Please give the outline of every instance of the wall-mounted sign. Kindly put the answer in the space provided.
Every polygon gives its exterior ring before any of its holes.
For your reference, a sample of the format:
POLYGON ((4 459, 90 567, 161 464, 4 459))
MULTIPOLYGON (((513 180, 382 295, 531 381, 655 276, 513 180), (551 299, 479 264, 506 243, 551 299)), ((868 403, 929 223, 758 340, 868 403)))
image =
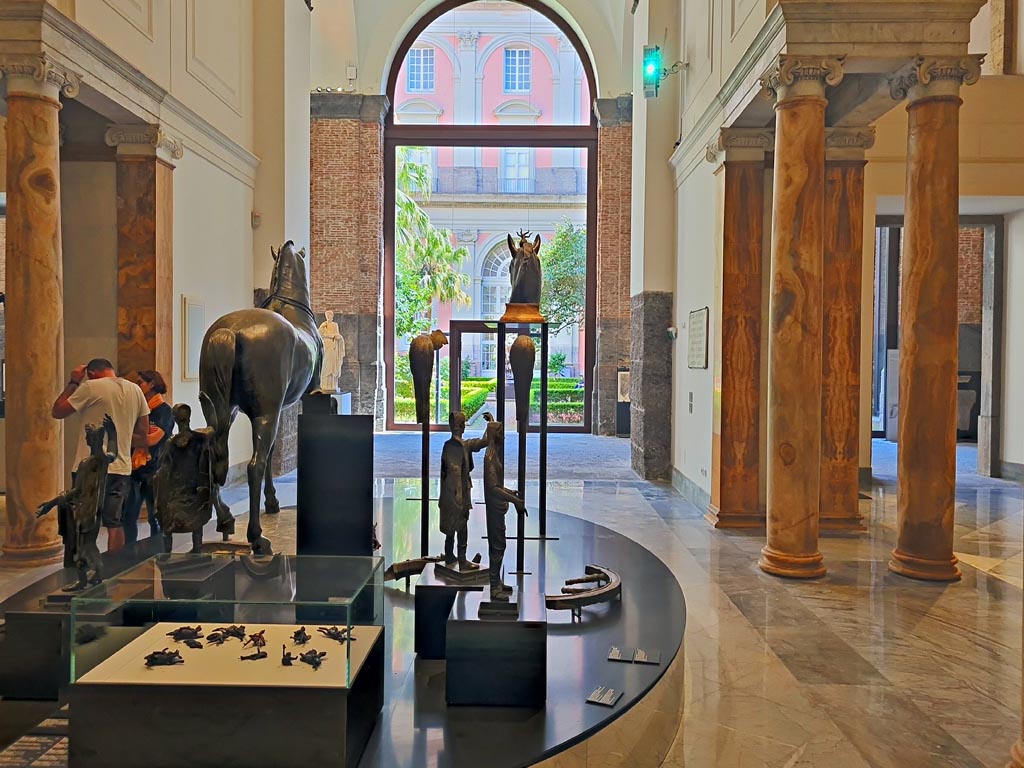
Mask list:
POLYGON ((709 307, 689 312, 688 329, 688 368, 695 369, 706 369, 708 365, 708 327, 709 307))

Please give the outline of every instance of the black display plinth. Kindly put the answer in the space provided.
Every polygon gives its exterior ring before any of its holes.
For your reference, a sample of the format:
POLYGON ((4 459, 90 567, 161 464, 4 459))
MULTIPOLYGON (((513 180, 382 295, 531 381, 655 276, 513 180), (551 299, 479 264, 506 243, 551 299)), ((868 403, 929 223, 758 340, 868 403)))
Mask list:
POLYGON ((446 649, 446 702, 450 705, 522 707, 539 708, 544 706, 546 699, 547 667, 547 624, 543 607, 530 600, 522 603, 518 620, 492 620, 477 618, 483 594, 468 594, 454 609, 447 623, 446 649))
POLYGON ((297 555, 372 556, 373 534, 373 416, 342 416, 326 413, 304 414, 298 417, 297 530, 297 555))
POLYGON ((438 577, 435 572, 436 564, 430 563, 425 568, 416 585, 414 598, 415 614, 414 649, 419 657, 425 659, 445 659, 446 632, 448 620, 460 592, 482 592, 484 586, 479 583, 446 581, 438 577))

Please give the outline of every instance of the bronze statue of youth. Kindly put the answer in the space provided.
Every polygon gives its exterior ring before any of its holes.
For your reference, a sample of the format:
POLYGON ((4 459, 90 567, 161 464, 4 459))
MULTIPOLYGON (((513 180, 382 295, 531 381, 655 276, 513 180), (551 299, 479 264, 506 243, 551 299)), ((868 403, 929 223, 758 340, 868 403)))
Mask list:
POLYGON ((323 346, 311 307, 304 249, 297 249, 289 239, 276 253, 270 248, 275 261, 269 295, 260 307, 235 311, 221 317, 207 329, 200 356, 200 389, 207 397, 201 399, 207 422, 216 426, 212 447, 214 480, 219 487, 225 485, 228 466, 228 433, 235 416, 240 409, 252 423, 253 454, 247 468, 249 495, 249 516, 247 537, 255 554, 272 554, 270 542, 263 536, 260 521, 260 483, 264 483, 265 507, 268 514, 278 513, 279 506, 273 482, 271 461, 282 411, 319 385, 323 346))

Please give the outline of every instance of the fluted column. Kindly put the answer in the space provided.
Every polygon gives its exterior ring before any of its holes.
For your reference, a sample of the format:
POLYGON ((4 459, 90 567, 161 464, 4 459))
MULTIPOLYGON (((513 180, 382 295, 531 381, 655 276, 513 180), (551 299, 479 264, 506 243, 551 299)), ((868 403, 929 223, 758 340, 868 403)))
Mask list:
POLYGON ((0 58, 0 72, 7 80, 7 117, 6 130, 7 170, 6 283, 7 362, 6 463, 7 486, 6 507, 8 526, 0 565, 23 567, 55 561, 61 555, 55 514, 36 522, 34 511, 39 504, 61 493, 63 480, 63 427, 50 415, 52 400, 63 387, 63 293, 60 215, 58 110, 60 93, 73 98, 79 90, 78 76, 58 66, 43 53, 0 58))
POLYGON ((863 247, 865 150, 873 146, 875 131, 871 127, 828 128, 826 136, 825 203, 823 302, 822 394, 820 502, 820 528, 824 531, 861 532, 866 531, 859 509, 860 347, 862 251, 863 247))
POLYGON ((116 365, 122 376, 134 371, 154 369, 162 373, 168 385, 172 385, 174 361, 173 328, 173 161, 183 156, 183 145, 155 125, 115 125, 106 130, 105 142, 117 150, 118 310, 118 352, 116 365))
POLYGON ((722 206, 719 222, 722 229, 721 251, 716 271, 716 334, 714 376, 711 501, 705 518, 717 528, 758 528, 765 525, 765 515, 760 505, 759 490, 762 450, 760 445, 761 387, 762 268, 765 191, 765 153, 771 149, 775 138, 768 129, 726 129, 708 147, 706 159, 716 165, 722 206))
POLYGON ((956 312, 958 277, 959 154, 958 150, 959 90, 962 84, 976 82, 980 76, 981 57, 920 58, 908 74, 893 81, 894 97, 908 96, 909 127, 907 157, 907 181, 901 297, 897 497, 898 543, 888 567, 895 573, 919 579, 945 581, 961 578, 953 548, 958 350, 958 332, 956 312))
POLYGON ((818 548, 821 445, 822 305, 826 85, 837 85, 842 79, 841 61, 835 59, 781 56, 777 67, 762 79, 766 94, 775 96, 776 124, 771 262, 771 293, 769 345, 767 492, 767 541, 758 564, 763 571, 781 576, 807 579, 825 574, 825 567, 818 548))

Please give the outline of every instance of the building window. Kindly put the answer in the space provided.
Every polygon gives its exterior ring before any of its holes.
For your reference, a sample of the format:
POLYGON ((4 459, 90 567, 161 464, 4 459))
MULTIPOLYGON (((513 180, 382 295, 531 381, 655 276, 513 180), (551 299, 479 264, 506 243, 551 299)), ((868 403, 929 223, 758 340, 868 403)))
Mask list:
POLYGON ((435 83, 434 48, 430 47, 413 48, 408 51, 407 58, 407 91, 415 93, 429 93, 434 91, 435 83))
POLYGON ((504 93, 525 93, 530 91, 531 85, 531 51, 527 48, 505 48, 504 53, 504 93))
MULTIPOLYGON (((505 304, 508 300, 511 291, 509 269, 511 259, 503 241, 491 251, 485 259, 481 267, 480 275, 482 280, 481 291, 481 304, 480 309, 482 318, 486 320, 493 320, 498 318, 505 312, 505 304)), ((485 364, 485 370, 492 371, 493 363, 489 366, 485 364)))
POLYGON ((533 192, 533 167, 531 150, 527 148, 506 148, 503 153, 501 191, 508 194, 528 194, 533 192))

